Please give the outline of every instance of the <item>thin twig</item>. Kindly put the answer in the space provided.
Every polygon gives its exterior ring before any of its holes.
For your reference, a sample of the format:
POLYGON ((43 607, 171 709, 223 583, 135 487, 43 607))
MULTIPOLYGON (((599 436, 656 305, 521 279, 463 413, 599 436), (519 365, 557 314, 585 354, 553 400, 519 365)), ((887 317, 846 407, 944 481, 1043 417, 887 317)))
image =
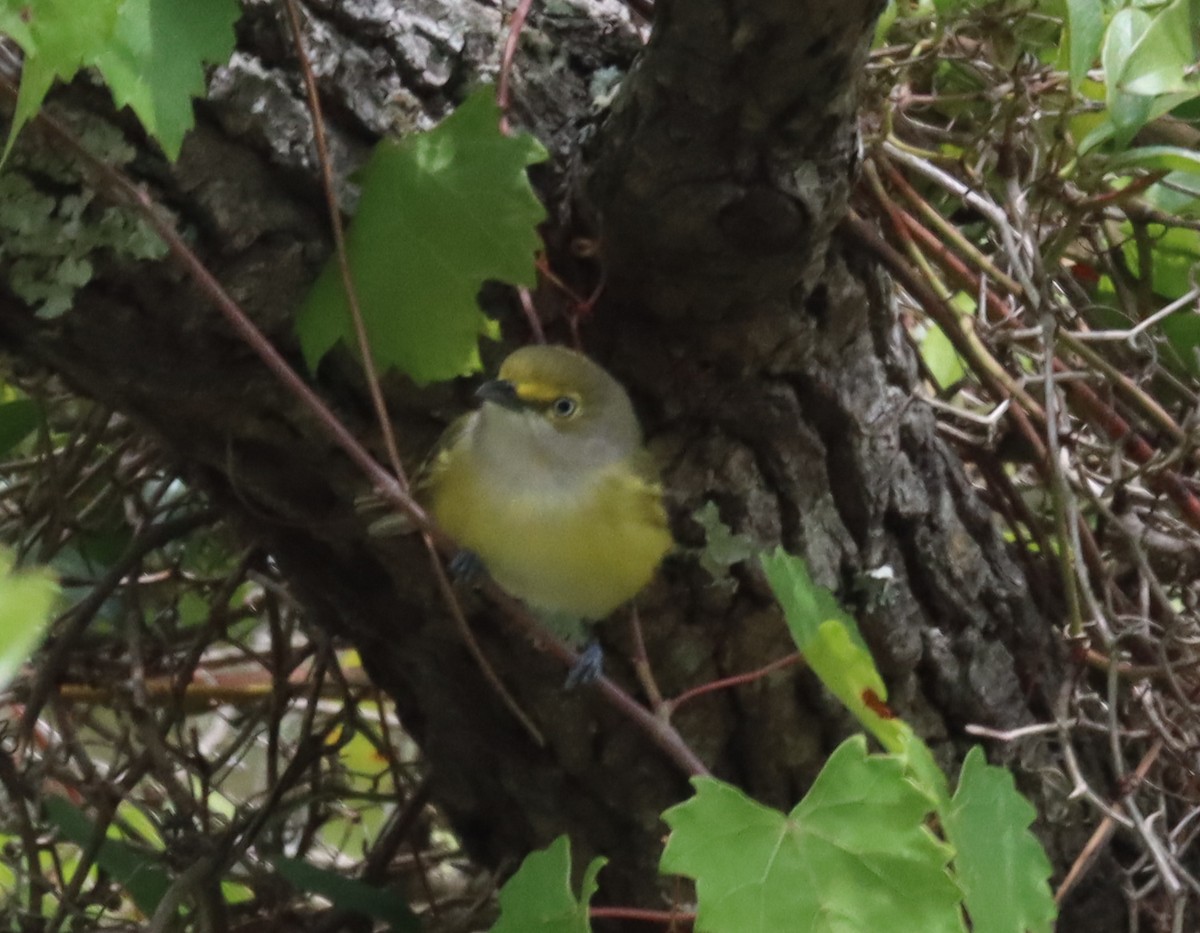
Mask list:
MULTIPOLYGON (((295 0, 283 0, 303 77, 314 128, 314 136, 338 264, 367 385, 392 471, 401 488, 408 493, 410 485, 399 454, 394 431, 375 366, 373 353, 352 275, 340 210, 334 186, 332 165, 326 141, 325 125, 315 78, 303 42, 302 29, 295 0)), ((511 693, 506 688, 487 659, 470 628, 452 587, 446 579, 433 538, 427 532, 423 537, 443 599, 458 630, 487 683, 539 747, 544 747, 545 740, 511 693)))
POLYGON ((753 671, 716 680, 693 688, 664 703, 664 709, 668 715, 673 715, 680 706, 705 694, 715 691, 739 686, 759 680, 775 672, 803 662, 803 655, 797 652, 775 660, 753 671))

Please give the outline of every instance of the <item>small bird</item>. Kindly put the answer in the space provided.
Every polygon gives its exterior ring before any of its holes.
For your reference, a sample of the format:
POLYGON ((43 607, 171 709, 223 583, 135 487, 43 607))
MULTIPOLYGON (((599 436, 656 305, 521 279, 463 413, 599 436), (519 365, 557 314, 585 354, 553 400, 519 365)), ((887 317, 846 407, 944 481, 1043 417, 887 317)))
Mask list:
POLYGON ((659 482, 627 392, 607 371, 581 354, 563 347, 535 345, 516 350, 503 363, 496 379, 483 383, 476 393, 482 406, 449 427, 419 483, 419 495, 441 527, 478 561, 500 586, 549 618, 600 621, 646 586, 672 544, 659 482))

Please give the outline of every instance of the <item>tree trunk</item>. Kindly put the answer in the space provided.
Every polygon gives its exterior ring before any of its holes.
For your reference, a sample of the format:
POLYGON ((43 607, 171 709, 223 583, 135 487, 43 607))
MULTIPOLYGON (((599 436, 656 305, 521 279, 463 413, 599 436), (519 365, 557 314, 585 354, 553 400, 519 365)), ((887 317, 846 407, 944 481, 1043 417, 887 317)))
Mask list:
MULTIPOLYGON (((853 606, 891 691, 891 705, 918 728, 949 767, 966 751, 968 722, 1007 728, 1046 717, 1065 668, 1054 634, 954 454, 938 439, 930 410, 914 397, 915 363, 872 258, 840 229, 857 166, 856 92, 878 6, 877 0, 661 0, 652 37, 587 149, 586 186, 571 186, 598 72, 631 64, 639 44, 622 8, 610 3, 534 16, 518 53, 514 119, 548 143, 555 163, 537 173, 557 218, 546 238, 556 245, 583 234, 597 237, 604 267, 602 299, 583 330, 584 344, 630 387, 671 489, 673 527, 684 545, 703 543, 692 511, 713 500, 726 523, 766 547, 779 544, 808 558, 817 578, 851 598, 871 570, 891 569, 886 593, 853 606)), ((370 538, 352 503, 368 486, 170 261, 105 266, 63 318, 38 321, 9 296, 0 308, 3 345, 54 368, 83 392, 118 408, 159 436, 184 470, 276 557, 319 625, 355 644, 375 681, 391 695, 432 768, 436 798, 478 857, 501 866, 567 831, 580 855, 607 854, 603 896, 657 907, 663 809, 688 794, 683 774, 623 718, 589 692, 562 693, 563 669, 507 627, 481 599, 467 600, 472 625, 487 657, 548 740, 539 749, 494 696, 448 619, 416 541, 370 538)), ((129 167, 175 214, 211 270, 299 367, 291 317, 329 250, 306 107, 287 32, 274 4, 248 3, 236 60, 218 71, 178 165, 169 166, 144 151, 129 167)), ((361 5, 309 0, 306 39, 326 102, 339 172, 355 167, 379 133, 418 130, 446 112, 477 77, 495 75, 504 26, 496 8, 469 0, 361 5)), ((851 723, 809 675, 793 669, 682 706, 674 723, 711 770, 767 803, 790 808, 851 723)), ((673 557, 639 603, 651 666, 665 695, 762 665, 795 649, 758 571, 741 565, 730 584, 716 584, 687 556, 673 557)), ((388 381, 404 455, 416 463, 448 418, 466 405, 466 391, 444 386, 422 392, 388 381)), ((374 435, 353 363, 337 356, 320 371, 320 387, 356 434, 374 435)), ((610 675, 636 693, 625 624, 606 626, 610 675)), ((1025 782, 1043 814, 1052 803, 1072 846, 1078 845, 1059 784, 1025 782)), ((59 99, 65 109, 102 112, 99 92, 78 85, 59 99)), ((558 245, 550 253, 554 268, 590 271, 558 245)), ((1020 748, 1030 772, 1045 762, 1045 749, 1020 748)), ((1063 929, 1118 929, 1091 915, 1063 929)), ((518 340, 523 326, 512 314, 505 327, 518 340)), ((130 121, 103 111, 129 134, 130 121)))

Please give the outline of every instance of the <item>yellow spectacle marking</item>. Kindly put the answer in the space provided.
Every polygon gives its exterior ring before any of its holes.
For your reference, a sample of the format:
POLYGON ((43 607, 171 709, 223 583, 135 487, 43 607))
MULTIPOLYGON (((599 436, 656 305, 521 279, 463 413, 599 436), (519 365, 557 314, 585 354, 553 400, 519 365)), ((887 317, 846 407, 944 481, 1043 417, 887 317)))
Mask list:
POLYGON ((514 384, 514 389, 519 399, 528 402, 548 403, 566 394, 562 386, 557 384, 540 382, 519 382, 514 384))

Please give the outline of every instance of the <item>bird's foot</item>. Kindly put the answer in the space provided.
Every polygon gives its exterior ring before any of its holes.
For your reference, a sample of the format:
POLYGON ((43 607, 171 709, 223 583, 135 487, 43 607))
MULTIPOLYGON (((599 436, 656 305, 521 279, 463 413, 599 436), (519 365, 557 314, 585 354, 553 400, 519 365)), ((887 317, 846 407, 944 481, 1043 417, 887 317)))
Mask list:
POLYGON ((593 638, 583 647, 568 674, 564 687, 568 691, 593 683, 603 675, 603 649, 599 642, 593 638))
POLYGON ((486 568, 479 555, 468 549, 461 549, 449 560, 448 569, 455 584, 469 586, 480 582, 487 574, 486 568))

